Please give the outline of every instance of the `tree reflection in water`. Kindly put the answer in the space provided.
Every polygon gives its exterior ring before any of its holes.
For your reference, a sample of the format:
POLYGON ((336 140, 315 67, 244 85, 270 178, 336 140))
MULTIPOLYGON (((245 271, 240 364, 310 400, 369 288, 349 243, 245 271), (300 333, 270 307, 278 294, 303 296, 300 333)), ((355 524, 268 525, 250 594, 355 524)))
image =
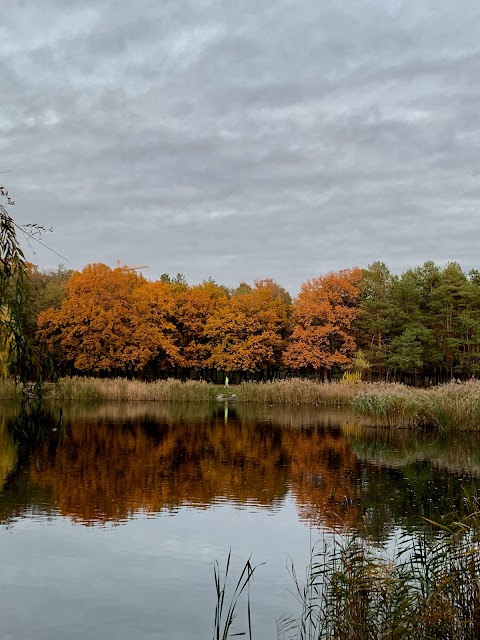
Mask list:
MULTIPOLYGON (((454 507, 463 497, 458 481, 465 464, 456 448, 451 460, 446 460, 448 445, 423 435, 419 442, 414 434, 377 434, 357 428, 352 415, 344 411, 287 407, 224 406, 188 404, 174 406, 133 403, 83 407, 79 404, 64 407, 63 433, 47 425, 48 436, 33 453, 29 451, 28 482, 44 495, 52 496, 50 507, 73 520, 87 525, 122 522, 139 512, 152 513, 175 510, 186 505, 204 509, 224 500, 239 506, 274 509, 289 495, 294 499, 300 519, 319 526, 354 528, 376 539, 383 539, 399 521, 405 526, 418 526, 418 516, 430 516, 454 507), (428 447, 432 455, 414 456, 415 447, 425 452, 428 447), (391 460, 398 454, 398 465, 391 460)), ((11 472, 17 461, 11 452, 17 450, 2 440, 3 457, 9 460, 10 477, 6 484, 7 495, 20 471, 11 472)), ((3 506, 0 513, 4 519, 8 516, 3 506)), ((471 479, 476 469, 469 469, 471 479)), ((470 480, 472 492, 476 483, 470 480)))

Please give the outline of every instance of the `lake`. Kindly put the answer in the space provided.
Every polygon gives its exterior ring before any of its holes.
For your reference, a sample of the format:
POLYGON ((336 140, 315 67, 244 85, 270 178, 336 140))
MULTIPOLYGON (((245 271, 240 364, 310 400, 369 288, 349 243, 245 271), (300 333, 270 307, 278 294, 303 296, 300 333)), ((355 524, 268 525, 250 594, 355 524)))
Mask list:
MULTIPOLYGON (((480 483, 480 440, 470 434, 443 435, 361 428, 348 410, 274 406, 135 403, 107 403, 96 405, 73 404, 52 408, 43 438, 27 442, 10 428, 15 409, 3 404, 0 419, 0 557, 1 617, 0 640, 48 640, 114 638, 121 640, 212 638, 215 599, 213 561, 224 567, 230 548, 232 553, 231 582, 235 581, 249 556, 258 567, 251 586, 254 638, 277 639, 276 622, 283 614, 297 613, 293 582, 287 567, 292 560, 301 579, 313 544, 334 531, 356 530, 373 542, 393 548, 401 533, 415 535, 426 521, 458 508, 466 491, 473 491, 480 483)), ((243 620, 238 620, 237 631, 244 629, 243 620)))

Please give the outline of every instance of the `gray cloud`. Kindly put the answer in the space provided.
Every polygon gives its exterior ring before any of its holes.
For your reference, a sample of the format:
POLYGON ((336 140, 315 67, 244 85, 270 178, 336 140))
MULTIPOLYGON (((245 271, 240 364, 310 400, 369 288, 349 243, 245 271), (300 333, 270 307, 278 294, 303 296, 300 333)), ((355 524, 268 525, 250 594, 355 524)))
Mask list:
MULTIPOLYGON (((192 284, 210 276, 227 285, 270 275, 295 293, 302 281, 334 269, 383 260, 396 271, 431 259, 478 267, 479 199, 480 87, 479 9, 476 2, 452 3, 367 0, 352 3, 309 0, 277 0, 257 3, 196 0, 121 2, 102 0, 87 2, 4 0, 0 39, 0 145, 3 170, 14 169, 4 179, 17 201, 15 213, 19 221, 38 221, 56 230, 47 241, 78 269, 90 261, 148 263, 150 277, 182 270, 192 284)), ((41 248, 33 259, 45 268, 59 261, 41 248)))

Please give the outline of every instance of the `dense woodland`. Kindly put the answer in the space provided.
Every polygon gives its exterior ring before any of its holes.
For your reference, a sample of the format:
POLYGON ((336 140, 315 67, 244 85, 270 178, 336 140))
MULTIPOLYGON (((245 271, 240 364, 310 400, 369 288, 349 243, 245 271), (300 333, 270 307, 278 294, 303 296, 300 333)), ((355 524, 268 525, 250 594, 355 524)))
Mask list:
POLYGON ((70 272, 61 267, 55 272, 43 272, 30 265, 28 269, 28 294, 22 306, 22 320, 27 333, 52 359, 59 374, 138 377, 149 380, 171 376, 219 381, 227 374, 233 383, 246 379, 264 380, 291 375, 314 375, 322 379, 346 378, 373 380, 397 380, 420 384, 438 383, 454 378, 467 379, 480 374, 480 273, 476 270, 465 273, 457 262, 440 267, 428 261, 421 267, 407 270, 401 275, 392 274, 384 263, 375 263, 364 269, 355 268, 327 274, 305 282, 294 301, 285 289, 271 279, 259 280, 251 285, 243 283, 233 290, 209 280, 191 287, 180 274, 175 279, 165 275, 155 282, 127 267, 110 268, 103 264, 89 264, 80 272, 70 272))

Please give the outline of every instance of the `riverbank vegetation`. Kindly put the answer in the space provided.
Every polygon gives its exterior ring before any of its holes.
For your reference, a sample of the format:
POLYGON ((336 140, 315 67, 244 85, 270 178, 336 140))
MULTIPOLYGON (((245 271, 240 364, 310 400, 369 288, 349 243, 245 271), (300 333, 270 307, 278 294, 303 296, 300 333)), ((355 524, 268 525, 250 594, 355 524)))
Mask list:
MULTIPOLYGON (((299 575, 292 564, 291 570, 294 586, 293 592, 301 608, 297 615, 287 615, 277 621, 277 637, 281 640, 288 638, 292 640, 355 640, 405 638, 412 640, 437 639, 474 640, 480 636, 478 576, 480 572, 480 552, 478 536, 480 530, 478 497, 468 502, 468 510, 457 521, 442 523, 431 532, 418 532, 400 539, 395 550, 389 554, 385 549, 377 547, 355 533, 324 533, 323 538, 312 550, 305 581, 299 575)), ((255 638, 255 630, 251 624, 251 608, 254 614, 255 593, 253 587, 249 593, 245 626, 251 638, 255 638)), ((252 567, 249 559, 239 581, 244 590, 253 577, 252 567)), ((238 601, 238 597, 232 600, 234 611, 238 601)), ((238 596, 238 585, 233 597, 238 596)))
MULTIPOLYGON (((360 424, 375 427, 400 428, 423 428, 443 431, 480 430, 480 381, 452 382, 425 389, 410 387, 396 383, 352 383, 344 381, 322 383, 306 379, 292 379, 261 383, 247 382, 228 389, 202 381, 168 379, 154 382, 145 382, 123 378, 96 378, 75 376, 60 379, 55 383, 46 384, 45 397, 61 401, 124 401, 191 402, 204 403, 233 400, 242 405, 249 403, 284 406, 301 405, 313 407, 348 407, 353 410, 360 424)), ((0 381, 0 400, 21 399, 22 395, 31 392, 21 384, 15 384, 12 379, 0 381)))
POLYGON ((407 638, 414 640, 449 638, 464 640, 478 638, 480 631, 478 612, 479 599, 478 580, 480 569, 480 555, 476 536, 478 523, 473 524, 468 518, 459 525, 453 525, 446 535, 436 539, 423 533, 399 542, 399 548, 393 556, 374 547, 358 536, 333 536, 332 540, 314 549, 305 585, 297 583, 297 593, 303 607, 299 619, 292 618, 285 620, 284 625, 297 632, 297 638, 324 638, 329 640, 407 638))
POLYGON ((453 382, 428 389, 420 389, 408 387, 401 385, 384 385, 380 386, 372 385, 355 396, 352 405, 355 412, 362 416, 366 424, 373 426, 413 428, 420 427, 430 427, 442 430, 480 430, 480 381, 471 380, 466 382, 453 382))
POLYGON ((273 404, 301 404, 337 406, 341 405, 350 406, 357 394, 362 390, 366 390, 371 386, 367 383, 353 384, 341 381, 324 383, 306 379, 294 378, 287 380, 282 380, 260 383, 247 382, 235 388, 235 394, 238 401, 243 402, 253 402, 273 404))
POLYGON ((60 379, 54 390, 56 399, 82 401, 88 400, 103 401, 148 401, 171 402, 209 402, 212 398, 212 390, 206 382, 196 381, 188 381, 184 382, 172 379, 148 383, 123 378, 107 379, 84 378, 78 377, 60 379))

